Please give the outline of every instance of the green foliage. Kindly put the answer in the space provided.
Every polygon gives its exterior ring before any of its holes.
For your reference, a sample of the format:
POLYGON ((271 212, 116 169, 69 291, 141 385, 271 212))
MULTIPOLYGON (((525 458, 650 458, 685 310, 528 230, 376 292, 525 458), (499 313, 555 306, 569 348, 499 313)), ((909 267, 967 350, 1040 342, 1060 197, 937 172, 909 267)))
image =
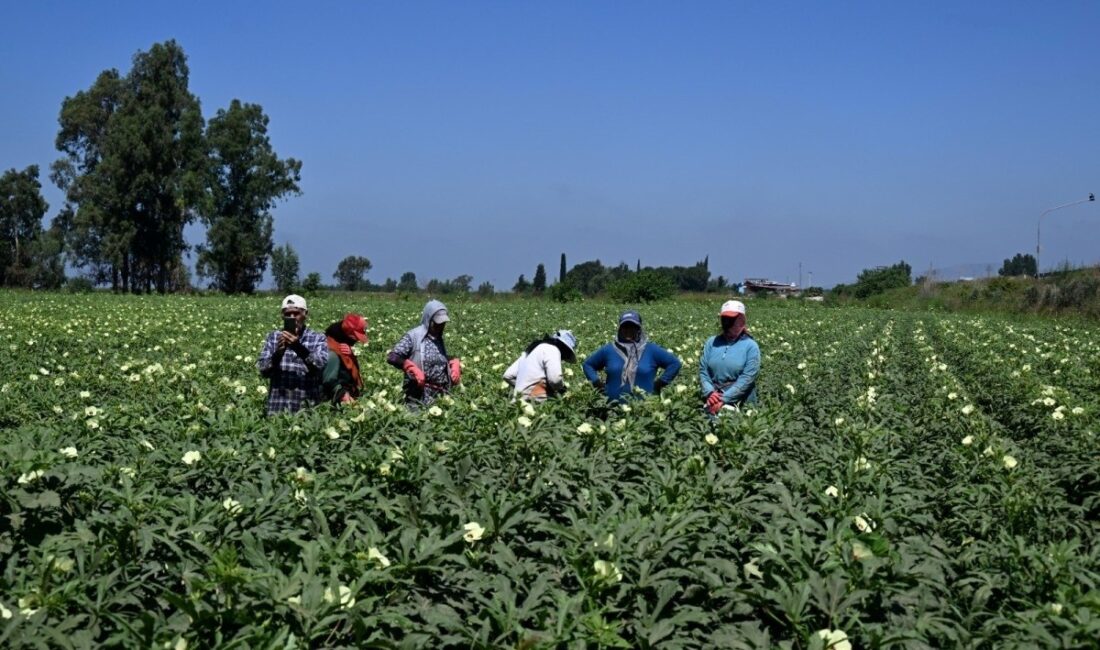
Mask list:
POLYGON ((837 285, 833 290, 834 295, 841 297, 853 297, 859 299, 865 299, 889 290, 912 285, 911 267, 906 262, 902 261, 894 265, 887 267, 877 267, 870 269, 865 269, 857 276, 857 282, 853 285, 837 285))
POLYGON ((482 297, 491 297, 495 292, 494 286, 490 282, 486 281, 479 285, 477 290, 477 294, 482 297))
MULTIPOLYGON (((695 373, 685 372, 659 396, 609 410, 570 365, 572 390, 528 413, 500 387, 500 367, 547 327, 569 326, 579 336, 581 357, 604 341, 621 305, 597 301, 569 305, 459 300, 449 303, 448 349, 464 359, 462 387, 424 413, 407 413, 400 402, 401 374, 376 353, 359 355, 368 392, 349 408, 320 407, 292 417, 262 417, 265 383, 252 366, 261 339, 279 323, 271 298, 80 296, 6 292, 4 324, 20 343, 0 358, 0 423, 0 637, 3 647, 456 647, 819 648, 843 634, 855 648, 1093 647, 1098 636, 1100 477, 1096 474, 1100 327, 1030 318, 979 317, 848 308, 834 318, 797 301, 750 302, 750 327, 764 354, 759 406, 706 420, 695 373)), ((691 362, 715 327, 712 302, 672 301, 647 307, 643 316, 659 343, 691 362)), ((419 306, 405 300, 371 299, 371 347, 392 345, 419 316, 419 306)), ((361 298, 325 294, 311 301, 311 323, 318 327, 363 307, 361 298)))
POLYGON ((677 291, 694 292, 703 292, 708 290, 710 274, 708 268, 708 259, 689 267, 680 266, 666 267, 657 267, 650 270, 665 276, 675 287, 677 291))
POLYGON ((124 291, 169 291, 181 256, 187 246, 182 232, 204 200, 208 167, 203 134, 203 119, 197 98, 189 91, 189 74, 183 49, 174 41, 167 41, 135 55, 132 68, 124 78, 115 69, 102 72, 91 87, 63 101, 56 146, 65 156, 54 164, 52 177, 75 209, 68 234, 73 262, 124 291))
POLYGON ((432 295, 441 295, 464 294, 469 293, 471 289, 472 275, 462 274, 451 280, 444 280, 430 279, 425 288, 426 292, 432 295))
POLYGON ((419 287, 415 273, 410 271, 402 274, 397 286, 397 290, 404 293, 415 293, 419 291, 419 287))
POLYGON ((294 292, 299 286, 299 257, 290 244, 286 243, 281 247, 274 248, 270 254, 272 274, 276 288, 282 293, 287 294, 294 292))
POLYGON ((690 267, 674 266, 642 269, 638 260, 636 271, 632 271, 625 262, 613 267, 605 267, 598 259, 576 265, 565 274, 565 279, 558 284, 567 284, 587 297, 596 296, 610 291, 613 286, 619 286, 619 291, 630 283, 622 283, 633 275, 646 272, 662 276, 666 281, 660 283, 662 290, 667 283, 671 283, 674 291, 702 292, 708 290, 709 276, 706 260, 690 267))
POLYGON ((1022 275, 1032 277, 1037 276, 1037 265, 1035 257, 1029 254, 1016 254, 1012 259, 1005 259, 1001 268, 997 274, 1001 276, 1018 276, 1022 275))
POLYGON ((1100 318, 1100 268, 1085 268, 1066 273, 1048 274, 1038 279, 1026 276, 1003 276, 964 282, 925 283, 919 286, 891 290, 873 297, 867 301, 868 305, 887 308, 927 309, 1009 313, 1014 314, 1046 314, 1100 318))
POLYGON ((567 274, 566 254, 563 252, 560 257, 559 274, 558 279, 558 283, 564 282, 567 274))
POLYGON ((594 260, 575 265, 566 275, 565 282, 586 296, 596 296, 603 292, 609 284, 632 273, 624 262, 615 267, 604 267, 599 260, 594 260))
POLYGON ((20 172, 13 168, 0 175, 0 285, 29 287, 38 286, 35 275, 43 265, 50 265, 60 254, 60 245, 53 246, 53 241, 41 241, 43 234, 41 222, 49 206, 42 196, 38 165, 31 165, 20 172))
POLYGON ((372 264, 368 258, 360 256, 349 256, 340 261, 333 276, 340 288, 349 291, 356 291, 365 290, 369 283, 365 277, 372 267, 372 264))
POLYGON ((316 272, 310 272, 302 282, 302 289, 305 293, 310 295, 318 293, 323 287, 321 274, 316 272))
POLYGON ((220 109, 207 126, 205 137, 209 155, 209 196, 202 212, 207 229, 205 245, 200 246, 197 264, 198 275, 213 279, 212 286, 226 293, 252 293, 261 280, 269 257, 273 250, 271 210, 279 199, 289 194, 299 194, 301 162, 291 159, 281 160, 276 156, 267 133, 269 119, 258 104, 243 104, 235 98, 228 109, 220 109))
POLYGON ((518 279, 516 283, 512 286, 512 292, 518 294, 523 294, 529 291, 531 286, 522 273, 518 279))
POLYGON ((77 276, 66 279, 63 285, 64 290, 68 293, 83 294, 92 293, 94 290, 94 283, 86 277, 77 276))
POLYGON ((539 263, 537 266, 531 287, 532 291, 536 294, 540 294, 544 292, 546 288, 546 272, 543 264, 539 263))
POLYGON ((571 284, 560 282, 551 286, 546 292, 546 296, 555 302, 564 303, 576 302, 583 299, 583 294, 571 284))
POLYGON ((650 269, 644 269, 640 272, 634 273, 614 281, 607 287, 607 293, 609 297, 620 302, 635 303, 641 302, 645 303, 670 298, 676 293, 676 286, 666 274, 650 269))

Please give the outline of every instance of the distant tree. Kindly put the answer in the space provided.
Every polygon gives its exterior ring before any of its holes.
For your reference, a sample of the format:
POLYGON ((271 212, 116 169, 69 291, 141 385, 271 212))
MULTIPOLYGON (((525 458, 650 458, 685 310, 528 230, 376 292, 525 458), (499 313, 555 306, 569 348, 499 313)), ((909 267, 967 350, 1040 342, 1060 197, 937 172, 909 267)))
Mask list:
POLYGON ((298 256, 289 243, 281 247, 273 248, 271 255, 271 270, 276 287, 283 293, 292 293, 299 285, 299 260, 298 256))
POLYGON ((728 286, 728 282, 724 276, 719 275, 718 277, 709 281, 707 287, 707 292, 724 292, 728 286))
POLYGON ((64 232, 54 223, 48 230, 44 230, 31 243, 31 250, 30 255, 32 262, 30 271, 29 282, 25 285, 38 289, 58 289, 65 283, 64 250, 64 232))
POLYGON ((458 293, 469 293, 471 289, 472 276, 464 274, 458 276, 450 281, 451 288, 451 292, 458 293))
POLYGON ((544 292, 546 287, 546 272, 543 264, 541 263, 537 265, 535 274, 532 283, 532 289, 535 294, 540 294, 544 292))
POLYGON ((419 286, 414 272, 409 271, 402 274, 397 286, 397 291, 407 293, 414 293, 419 291, 419 286))
POLYGON ((595 295, 603 289, 604 283, 603 279, 606 273, 606 269, 598 259, 573 266, 566 275, 566 281, 583 294, 589 296, 595 295))
POLYGON ((310 272, 305 278, 302 283, 302 290, 308 294, 314 294, 320 291, 323 287, 321 274, 316 272, 310 272))
POLYGON ((183 49, 174 41, 166 41, 134 56, 131 70, 124 77, 116 70, 103 71, 89 89, 67 98, 62 103, 56 147, 66 156, 54 163, 51 175, 75 210, 68 236, 73 264, 89 267, 97 277, 105 276, 116 290, 167 292, 180 255, 188 249, 183 230, 193 219, 204 201, 208 164, 203 133, 203 119, 198 99, 189 91, 189 73, 183 49))
POLYGON ((651 269, 645 270, 619 278, 611 282, 607 288, 608 295, 618 301, 631 303, 644 302, 650 302, 667 298, 675 294, 676 286, 667 276, 651 269))
POLYGON ((559 282, 548 288, 546 294, 551 300, 562 303, 574 302, 581 300, 583 296, 580 291, 570 284, 566 282, 559 282))
POLYGON ((209 199, 204 206, 202 217, 207 227, 206 244, 200 246, 196 268, 199 275, 213 279, 213 286, 226 293, 252 293, 261 279, 273 247, 271 210, 279 199, 289 194, 300 194, 299 186, 301 162, 292 159, 280 160, 273 150, 267 132, 269 119, 258 104, 242 104, 235 98, 227 110, 221 108, 206 127, 206 140, 209 152, 209 199))
POLYGON ((6 171, 0 177, 0 284, 7 285, 31 286, 36 252, 35 243, 43 234, 41 222, 49 206, 41 194, 41 185, 38 179, 39 171, 37 165, 31 165, 20 172, 13 168, 6 171))
POLYGON ((389 293, 393 293, 397 291, 398 287, 398 283, 392 278, 387 278, 385 282, 382 286, 382 291, 389 293))
POLYGON ((1033 276, 1037 275, 1037 265, 1035 257, 1029 254, 1016 254, 1012 259, 1005 259, 1001 268, 997 274, 1001 276, 1021 276, 1019 275, 1033 276))
POLYGON ((484 297, 488 297, 493 295, 495 291, 494 286, 490 282, 486 281, 481 283, 478 287, 477 292, 478 295, 484 297))
POLYGON ((367 283, 365 276, 372 268, 372 264, 368 258, 360 256, 349 256, 340 261, 333 276, 339 287, 347 291, 354 291, 365 290, 367 283))
POLYGON ((656 267, 655 271, 667 277, 680 291, 695 292, 703 292, 707 290, 710 275, 707 269, 707 261, 703 260, 690 267, 679 266, 667 267, 656 267))
POLYGON ((519 294, 526 293, 530 288, 530 283, 528 282, 523 274, 521 274, 512 289, 512 292, 519 294))
POLYGON ((636 267, 635 271, 636 273, 641 271, 640 260, 640 258, 638 258, 636 262, 636 267))
MULTIPOLYGON (((912 285, 911 267, 906 262, 902 261, 894 265, 887 267, 878 267, 870 269, 864 269, 857 277, 857 281, 854 286, 850 287, 851 294, 858 298, 863 299, 894 288, 904 287, 912 285)), ((847 293, 850 289, 841 284, 833 291, 839 294, 847 293)))
POLYGON ((564 282, 567 272, 566 255, 563 251, 560 258, 560 265, 559 270, 558 283, 564 282))

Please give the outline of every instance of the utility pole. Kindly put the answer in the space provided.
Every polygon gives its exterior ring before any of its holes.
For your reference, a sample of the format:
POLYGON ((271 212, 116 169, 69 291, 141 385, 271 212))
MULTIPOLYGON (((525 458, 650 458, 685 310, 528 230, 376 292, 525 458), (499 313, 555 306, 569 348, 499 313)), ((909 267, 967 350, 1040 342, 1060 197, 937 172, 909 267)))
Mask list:
POLYGON ((1041 225, 1042 219, 1045 215, 1051 212, 1083 203, 1096 201, 1094 193, 1090 193, 1087 198, 1068 203, 1047 209, 1040 214, 1037 224, 1036 266, 1036 278, 1040 277, 1041 273, 1040 258, 1041 225))

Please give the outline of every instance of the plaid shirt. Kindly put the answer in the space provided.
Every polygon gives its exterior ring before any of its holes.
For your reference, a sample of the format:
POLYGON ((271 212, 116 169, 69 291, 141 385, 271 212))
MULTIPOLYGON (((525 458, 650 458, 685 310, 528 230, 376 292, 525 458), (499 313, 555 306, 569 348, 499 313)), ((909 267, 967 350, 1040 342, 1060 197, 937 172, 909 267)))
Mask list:
POLYGON ((324 334, 305 328, 299 339, 309 353, 303 360, 293 349, 285 348, 280 352, 277 348, 280 330, 274 331, 267 336, 257 362, 257 367, 261 375, 269 379, 270 385, 265 411, 269 414, 283 411, 296 412, 304 407, 320 403, 322 395, 322 372, 330 355, 324 334))

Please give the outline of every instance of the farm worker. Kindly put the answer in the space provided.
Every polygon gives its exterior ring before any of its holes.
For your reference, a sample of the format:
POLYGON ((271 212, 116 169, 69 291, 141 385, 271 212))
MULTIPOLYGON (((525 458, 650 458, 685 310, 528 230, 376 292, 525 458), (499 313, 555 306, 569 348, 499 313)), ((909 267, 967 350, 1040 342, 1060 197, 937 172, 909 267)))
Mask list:
POLYGON ((505 372, 503 376, 504 380, 514 388, 514 395, 533 401, 540 402, 565 392, 566 388, 562 371, 562 361, 575 362, 577 339, 570 330, 559 330, 552 334, 532 342, 521 355, 505 372))
POLYGON ((744 403, 755 403, 757 399, 756 380, 760 367, 760 354, 759 347, 746 328, 746 307, 741 301, 729 300, 720 307, 720 321, 721 333, 708 339, 705 344, 700 359, 700 379, 702 396, 705 400, 705 410, 716 416, 724 405, 740 405, 744 403))
POLYGON ((307 406, 319 403, 321 399, 322 371, 328 360, 329 352, 323 335, 306 327, 308 312, 306 300, 301 296, 291 294, 283 299, 281 306, 284 323, 283 328, 272 332, 266 338, 257 362, 257 367, 261 375, 269 379, 269 389, 266 405, 266 413, 296 412, 307 406))
POLYGON ((649 342, 642 324, 641 316, 636 311, 630 310, 622 313, 619 319, 616 340, 603 346, 585 359, 582 366, 587 380, 598 390, 602 390, 610 402, 623 402, 638 388, 648 394, 658 393, 675 379, 682 365, 678 357, 655 343, 649 342), (600 379, 599 371, 604 371, 606 379, 600 379), (658 370, 663 370, 661 376, 657 377, 658 370))
POLYGON ((365 318, 358 314, 352 313, 346 315, 342 320, 332 323, 325 331, 328 347, 330 354, 323 372, 323 388, 326 396, 333 404, 344 404, 352 402, 360 395, 363 385, 358 359, 351 349, 357 343, 368 344, 366 329, 368 324, 365 318))
POLYGON ((408 406, 427 405, 459 383, 461 376, 461 363, 459 359, 448 357, 444 341, 444 330, 450 319, 448 310, 444 304, 437 300, 430 300, 423 309, 420 325, 408 331, 388 354, 387 362, 406 373, 403 388, 408 406))

